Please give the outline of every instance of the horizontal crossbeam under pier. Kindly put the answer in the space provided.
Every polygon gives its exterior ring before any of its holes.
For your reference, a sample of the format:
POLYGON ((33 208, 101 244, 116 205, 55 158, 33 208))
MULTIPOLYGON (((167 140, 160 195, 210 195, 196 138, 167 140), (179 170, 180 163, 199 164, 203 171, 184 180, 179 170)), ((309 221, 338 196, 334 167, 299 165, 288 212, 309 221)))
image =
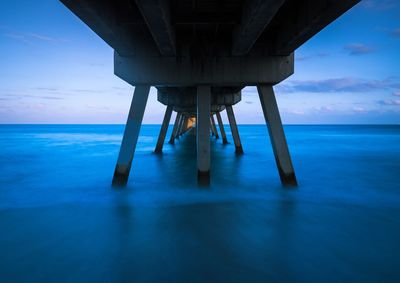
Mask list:
POLYGON ((115 52, 114 55, 114 73, 123 80, 133 85, 147 84, 155 86, 192 86, 203 85, 222 86, 226 85, 233 86, 256 85, 262 83, 277 84, 293 74, 294 70, 294 58, 293 54, 286 56, 259 56, 237 57, 218 57, 202 58, 201 64, 197 65, 193 62, 193 58, 187 57, 183 57, 178 59, 173 57, 147 56, 142 56, 124 57, 115 52))

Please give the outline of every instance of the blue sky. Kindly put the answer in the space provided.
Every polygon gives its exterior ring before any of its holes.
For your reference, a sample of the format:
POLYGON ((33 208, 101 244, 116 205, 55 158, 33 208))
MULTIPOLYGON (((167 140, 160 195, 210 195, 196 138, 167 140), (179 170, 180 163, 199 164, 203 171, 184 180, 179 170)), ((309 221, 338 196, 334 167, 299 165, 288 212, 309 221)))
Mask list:
MULTIPOLYGON (((113 50, 107 45, 73 14, 59 2, 55 0, 27 1, 0 1, 0 123, 125 123, 134 88, 113 75, 113 50)), ((400 0, 364 0, 300 48, 296 53, 295 74, 275 88, 284 123, 291 124, 372 124, 400 124, 400 0)), ((243 90, 242 101, 235 106, 238 123, 265 123, 255 88, 247 88, 243 90)), ((152 88, 145 114, 144 123, 161 123, 165 107, 156 101, 156 92, 152 88)))

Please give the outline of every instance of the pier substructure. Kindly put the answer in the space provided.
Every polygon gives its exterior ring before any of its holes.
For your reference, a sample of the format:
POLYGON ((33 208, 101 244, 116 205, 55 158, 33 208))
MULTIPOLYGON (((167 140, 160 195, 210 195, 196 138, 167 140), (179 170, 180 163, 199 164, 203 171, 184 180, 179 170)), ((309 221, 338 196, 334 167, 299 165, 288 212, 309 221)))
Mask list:
POLYGON ((282 184, 286 185, 297 186, 297 182, 294 170, 290 156, 278 108, 275 96, 272 85, 260 85, 257 87, 264 115, 268 128, 270 138, 273 149, 274 154, 280 177, 282 184))
POLYGON ((174 144, 177 133, 180 120, 181 115, 182 114, 178 112, 176 115, 176 116, 174 124, 173 130, 171 134, 170 141, 169 139, 169 144, 174 144))
POLYGON ((125 186, 128 180, 132 162, 133 159, 143 117, 150 89, 150 86, 136 86, 132 100, 126 125, 115 170, 112 183, 113 186, 125 186))
POLYGON ((215 122, 214 116, 215 115, 211 114, 210 118, 212 130, 213 130, 215 138, 218 139, 219 139, 219 137, 215 122))
POLYGON ((215 135, 213 127, 212 128, 211 117, 210 119, 210 133, 211 137, 214 137, 215 135))
POLYGON ((221 133, 223 144, 228 144, 224 127, 221 116, 219 112, 217 112, 216 115, 218 123, 219 128, 221 133))
POLYGON ((165 138, 168 128, 170 120, 172 115, 173 107, 171 106, 167 106, 166 110, 162 124, 159 135, 157 143, 155 150, 156 153, 161 153, 164 144, 165 138))
POLYGON ((231 130, 233 139, 234 139, 235 148, 235 152, 238 154, 243 154, 243 150, 240 138, 239 133, 236 122, 232 106, 230 105, 226 105, 226 109, 228 118, 230 125, 231 130))
POLYGON ((210 131, 210 113, 211 91, 210 86, 198 86, 197 89, 197 153, 197 157, 198 177, 203 181, 209 179, 210 175, 210 139, 209 135, 210 131))
POLYGON ((188 126, 189 117, 187 116, 185 116, 184 122, 183 122, 181 130, 181 135, 185 134, 187 130, 188 126))
POLYGON ((176 138, 179 139, 182 133, 183 124, 185 120, 185 118, 184 114, 181 114, 180 120, 177 133, 176 138))
MULTIPOLYGON (((209 153, 210 127, 210 115, 221 112, 226 108, 237 154, 243 151, 232 107, 241 100, 241 90, 247 86, 258 86, 261 100, 282 182, 286 184, 297 184, 273 91, 271 87, 286 79, 294 73, 294 51, 361 0, 343 0, 339 1, 327 0, 211 1, 194 1, 197 5, 186 5, 184 1, 124 1, 60 0, 109 45, 114 49, 114 74, 136 88, 114 176, 113 183, 126 184, 139 132, 140 125, 150 86, 156 87, 158 92, 158 101, 173 108, 178 114, 170 140, 170 144, 187 130, 187 118, 197 117, 198 163, 199 173, 208 175, 210 167, 209 153), (220 2, 224 2, 224 8, 216 9, 220 2)), ((227 143, 222 123, 218 118, 223 142, 227 143)), ((214 124, 211 129, 218 135, 214 124)), ((166 138, 160 135, 160 139, 166 138)))

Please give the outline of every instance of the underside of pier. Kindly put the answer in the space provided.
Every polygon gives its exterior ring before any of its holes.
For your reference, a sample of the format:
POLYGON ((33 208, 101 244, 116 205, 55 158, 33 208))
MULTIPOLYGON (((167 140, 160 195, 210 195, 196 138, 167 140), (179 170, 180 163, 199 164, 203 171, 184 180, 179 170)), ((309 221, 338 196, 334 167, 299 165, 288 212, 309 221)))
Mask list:
POLYGON ((294 53, 296 49, 356 4, 359 0, 229 0, 222 1, 211 0, 61 0, 64 4, 115 50, 114 57, 114 71, 117 76, 135 87, 135 91, 130 109, 113 180, 113 185, 124 186, 127 182, 150 88, 154 86, 158 91, 158 101, 166 106, 166 110, 155 151, 161 154, 172 112, 177 113, 169 144, 193 127, 197 132, 197 162, 199 179, 210 179, 210 134, 217 138, 221 135, 223 144, 228 143, 220 113, 225 110, 228 118, 236 153, 242 154, 243 150, 234 113, 233 106, 241 101, 241 90, 247 86, 257 86, 259 96, 281 181, 285 185, 298 185, 285 137, 273 87, 294 73, 294 53), (214 117, 218 118, 219 135, 214 117))

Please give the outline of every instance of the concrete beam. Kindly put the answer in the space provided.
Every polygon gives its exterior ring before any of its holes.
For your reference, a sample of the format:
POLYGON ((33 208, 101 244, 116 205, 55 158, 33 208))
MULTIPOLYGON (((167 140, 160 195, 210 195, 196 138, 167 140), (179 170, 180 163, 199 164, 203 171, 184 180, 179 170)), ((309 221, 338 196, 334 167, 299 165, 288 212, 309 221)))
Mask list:
POLYGON ((280 17, 279 25, 274 29, 277 30, 275 41, 275 45, 273 49, 274 53, 280 55, 286 55, 293 52, 316 34, 343 14, 360 1, 361 0, 348 0, 344 1, 330 0, 297 0, 290 3, 291 6, 286 9, 280 17))
POLYGON ((267 123, 272 146, 280 177, 282 184, 285 185, 297 186, 297 182, 294 170, 290 156, 284 132, 280 116, 273 89, 272 85, 260 85, 257 87, 262 107, 265 119, 267 123))
POLYGON ((166 109, 166 110, 162 124, 159 135, 157 143, 155 150, 156 153, 161 153, 164 143, 165 138, 168 128, 172 113, 173 109, 173 107, 172 106, 168 106, 166 109))
POLYGON ((267 26, 271 21, 279 9, 286 0, 251 0, 247 1, 246 5, 243 10, 241 25, 234 31, 233 39, 232 54, 236 56, 244 55, 248 53, 251 49, 254 44, 267 26))
POLYGON ((112 183, 113 186, 125 186, 128 180, 129 175, 132 161, 133 159, 142 121, 150 89, 150 86, 136 86, 135 89, 125 129, 116 166, 112 183))
POLYGON ((143 16, 148 27, 162 56, 176 56, 176 50, 175 33, 173 28, 170 23, 171 23, 170 10, 169 1, 165 0, 136 0, 136 3, 143 16))
POLYGON ((157 55, 158 51, 151 37, 151 34, 147 31, 146 24, 142 21, 138 21, 137 16, 138 12, 133 5, 125 5, 123 13, 118 6, 122 3, 116 3, 120 1, 104 1, 82 0, 59 0, 76 15, 90 28, 110 46, 118 53, 125 56, 144 54, 142 53, 157 55), (125 22, 126 17, 130 22, 125 22))
POLYGON ((210 117, 211 125, 211 126, 213 130, 214 134, 217 140, 218 138, 219 140, 219 137, 215 122, 214 116, 212 113, 210 117))
POLYGON ((293 54, 286 56, 259 56, 237 57, 207 57, 203 59, 200 65, 194 63, 191 57, 180 57, 179 60, 172 57, 150 56, 139 56, 123 57, 114 52, 114 73, 129 84, 136 85, 143 84, 157 86, 177 86, 181 87, 186 86, 204 85, 221 86, 232 86, 256 85, 261 83, 276 84, 293 74, 294 68, 294 59, 293 54))
POLYGON ((226 108, 228 118, 230 125, 231 130, 235 145, 235 152, 238 154, 242 154, 243 152, 243 150, 239 134, 235 118, 232 106, 231 105, 227 105, 226 108))
POLYGON ((169 142, 169 144, 174 144, 175 140, 177 134, 180 121, 181 117, 181 113, 179 111, 176 115, 176 116, 173 129, 169 142))
POLYGON ((223 144, 228 144, 224 127, 221 116, 219 112, 216 113, 219 128, 220 130, 223 142, 223 144))
POLYGON ((200 181, 206 180, 205 181, 209 180, 210 170, 210 139, 209 135, 210 131, 210 110, 211 94, 211 90, 210 86, 198 86, 197 89, 197 147, 197 156, 198 176, 200 181))

